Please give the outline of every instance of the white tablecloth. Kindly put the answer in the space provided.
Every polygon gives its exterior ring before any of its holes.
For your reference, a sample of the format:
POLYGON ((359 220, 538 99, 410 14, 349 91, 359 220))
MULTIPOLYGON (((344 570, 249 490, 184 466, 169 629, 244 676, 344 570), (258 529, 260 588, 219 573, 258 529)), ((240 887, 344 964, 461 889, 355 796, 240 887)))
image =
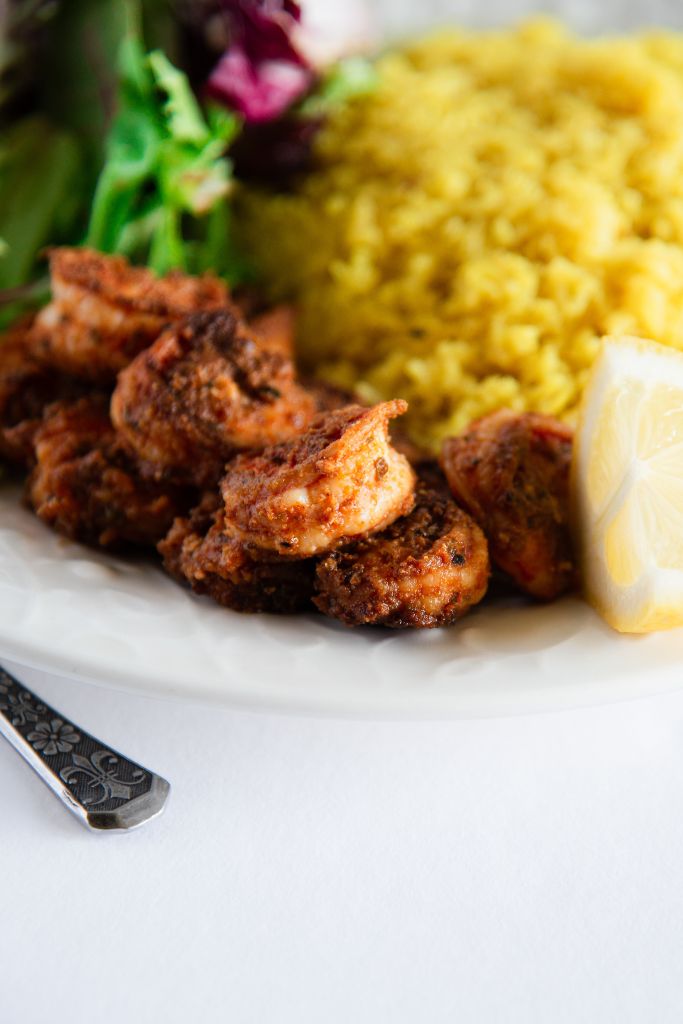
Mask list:
POLYGON ((26 672, 23 678, 67 715, 171 780, 174 790, 165 816, 130 835, 90 835, 5 743, 0 746, 1 847, 0 1020, 4 1024, 85 1024, 225 1022, 232 1024, 402 1024, 406 1022, 680 1024, 683 1013, 683 693, 592 710, 514 719, 425 723, 359 721, 230 712, 116 693, 26 672))

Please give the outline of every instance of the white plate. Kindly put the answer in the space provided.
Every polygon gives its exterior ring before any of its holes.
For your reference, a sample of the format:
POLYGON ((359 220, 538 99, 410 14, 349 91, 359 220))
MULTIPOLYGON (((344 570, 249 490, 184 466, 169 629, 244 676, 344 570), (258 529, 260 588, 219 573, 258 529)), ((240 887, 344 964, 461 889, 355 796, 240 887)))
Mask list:
POLYGON ((580 601, 573 599, 542 607, 512 605, 482 608, 451 629, 410 632, 369 629, 349 630, 320 616, 281 617, 237 615, 182 590, 154 565, 106 556, 70 543, 53 534, 19 504, 19 490, 6 487, 0 491, 0 655, 15 662, 104 685, 220 703, 354 713, 421 716, 483 716, 557 709, 630 698, 677 687, 683 680, 680 664, 683 631, 638 638, 615 635, 580 601))
MULTIPOLYGON (((572 598, 547 607, 494 607, 477 610, 452 629, 407 633, 370 629, 351 631, 320 617, 238 616, 183 591, 152 565, 128 562, 101 555, 59 539, 19 506, 17 491, 0 491, 0 654, 7 659, 105 685, 222 703, 353 713, 420 716, 509 714, 558 709, 631 698, 674 688, 683 682, 680 660, 683 631, 638 638, 615 635, 581 602, 572 598)), ((436 22, 462 21, 489 25, 510 22, 538 7, 532 0, 495 0, 483 5, 464 0, 369 0, 380 26, 395 35, 436 22)), ((654 13, 651 0, 605 0, 600 5, 554 1, 543 8, 561 14, 582 31, 631 28, 650 19, 680 28, 683 16, 679 0, 660 0, 654 13)))

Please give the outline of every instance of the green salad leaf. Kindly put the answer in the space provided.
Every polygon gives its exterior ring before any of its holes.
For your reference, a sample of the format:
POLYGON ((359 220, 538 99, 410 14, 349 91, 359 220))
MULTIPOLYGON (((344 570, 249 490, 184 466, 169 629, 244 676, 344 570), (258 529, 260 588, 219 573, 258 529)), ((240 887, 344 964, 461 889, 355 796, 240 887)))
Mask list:
POLYGON ((109 134, 105 161, 96 189, 86 243, 105 252, 117 252, 146 263, 161 274, 175 268, 194 273, 210 269, 234 282, 245 274, 230 244, 229 196, 232 188, 232 164, 224 154, 241 127, 239 118, 224 110, 202 111, 186 76, 159 50, 146 55, 138 32, 132 26, 121 47, 118 110, 109 134))
POLYGON ((79 148, 73 136, 39 117, 22 120, 4 132, 0 141, 0 236, 7 247, 4 256, 0 256, 0 289, 12 288, 24 282, 34 263, 37 251, 47 238, 59 239, 61 226, 70 221, 74 200, 80 189, 79 148), (50 174, 45 174, 45 166, 50 167, 50 174))
POLYGON ((157 85, 167 96, 162 108, 171 136, 179 141, 201 144, 207 141, 210 133, 198 103, 191 89, 187 77, 169 61, 162 51, 157 50, 149 54, 148 63, 157 85))
POLYGON ((173 56, 176 47, 177 24, 172 16, 172 4, 167 0, 22 0, 54 9, 47 36, 47 45, 43 46, 36 72, 38 100, 42 111, 55 122, 75 132, 80 139, 93 183, 104 159, 105 142, 114 113, 118 87, 118 57, 123 40, 132 22, 143 25, 143 37, 173 56))
POLYGON ((67 236, 77 214, 82 192, 80 149, 72 134, 52 124, 40 115, 20 120, 0 135, 0 327, 21 309, 21 300, 35 298, 37 288, 23 289, 24 285, 34 276, 38 253, 48 241, 57 243, 67 236))
POLYGON ((42 112, 52 121, 73 132, 80 141, 88 176, 88 185, 92 187, 104 156, 104 143, 112 116, 116 95, 116 57, 126 30, 125 4, 118 0, 61 0, 51 25, 48 40, 41 53, 37 72, 37 96, 42 112))
POLYGON ((373 88, 377 77, 372 63, 360 56, 341 61, 317 79, 311 92, 284 116, 266 124, 244 126, 241 118, 213 100, 207 107, 197 99, 187 75, 173 62, 181 48, 181 20, 171 0, 13 0, 8 4, 0 0, 0 329, 17 312, 44 299, 47 286, 40 256, 46 246, 87 244, 104 252, 120 253, 161 273, 176 267, 192 274, 209 269, 235 283, 254 276, 232 243, 231 206, 234 178, 232 156, 245 179, 281 181, 306 166, 315 134, 332 107, 373 88))
POLYGON ((378 74, 374 62, 361 55, 355 55, 340 60, 330 68, 313 93, 299 105, 300 113, 313 116, 327 113, 330 109, 354 97, 368 94, 376 88, 378 83, 378 74))

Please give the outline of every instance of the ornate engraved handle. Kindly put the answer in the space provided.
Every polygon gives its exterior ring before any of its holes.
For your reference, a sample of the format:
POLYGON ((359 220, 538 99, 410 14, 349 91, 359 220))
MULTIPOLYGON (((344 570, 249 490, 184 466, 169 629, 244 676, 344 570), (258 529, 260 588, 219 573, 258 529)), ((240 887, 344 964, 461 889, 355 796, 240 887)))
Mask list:
POLYGON ((129 830, 161 814, 170 789, 167 781, 111 749, 67 720, 0 667, 0 731, 72 812, 93 830, 129 830))

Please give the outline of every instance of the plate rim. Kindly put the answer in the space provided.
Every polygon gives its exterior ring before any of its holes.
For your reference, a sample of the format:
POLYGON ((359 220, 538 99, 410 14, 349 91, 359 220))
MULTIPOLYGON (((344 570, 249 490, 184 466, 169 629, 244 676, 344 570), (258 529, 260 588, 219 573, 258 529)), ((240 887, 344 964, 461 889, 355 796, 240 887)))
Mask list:
POLYGON ((162 690, 154 680, 113 669, 105 671, 103 666, 80 666, 66 657, 50 655, 24 644, 8 645, 4 637, 0 642, 0 658, 12 667, 42 671, 65 680, 149 698, 177 701, 241 712, 305 715, 328 718, 385 721, 443 721, 505 719, 535 715, 558 714, 648 699, 673 693, 683 688, 683 675, 675 664, 658 671, 654 680, 632 672, 625 687, 623 676, 618 687, 606 674, 578 698, 564 689, 548 689, 548 700, 540 699, 538 693, 520 699, 518 693, 509 704, 501 705, 499 701, 491 701, 491 707, 463 708, 455 703, 438 707, 404 701, 384 706, 372 699, 365 701, 343 699, 337 694, 287 692, 287 696, 267 693, 260 689, 219 692, 213 689, 182 690, 174 685, 162 690))

